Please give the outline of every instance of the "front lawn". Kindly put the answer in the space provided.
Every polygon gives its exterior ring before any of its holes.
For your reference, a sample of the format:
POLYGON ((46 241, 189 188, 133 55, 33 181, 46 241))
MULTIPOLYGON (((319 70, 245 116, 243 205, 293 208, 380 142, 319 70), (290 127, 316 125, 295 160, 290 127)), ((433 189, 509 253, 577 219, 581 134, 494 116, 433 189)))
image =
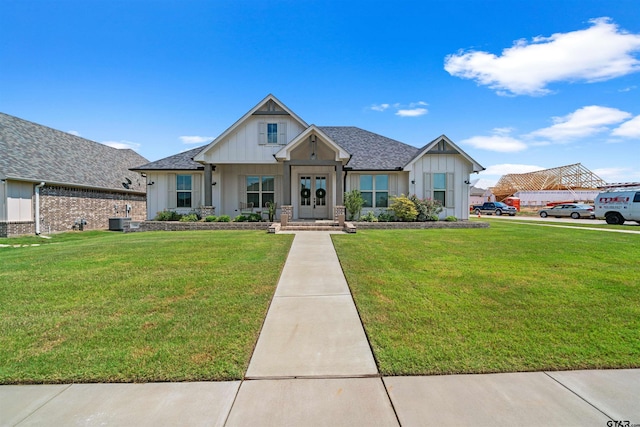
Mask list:
POLYGON ((333 240, 381 372, 385 375, 437 374, 640 367, 640 235, 512 224, 507 221, 492 221, 490 229, 375 230, 359 232, 355 235, 333 235, 333 240))
POLYGON ((104 232, 66 233, 45 241, 34 238, 1 240, 13 246, 0 248, 0 384, 23 383, 117 382, 219 380, 239 379, 243 377, 292 240, 292 235, 268 235, 264 232, 220 231, 196 232, 153 232, 128 234, 104 232), (42 246, 12 247, 17 243, 42 246))

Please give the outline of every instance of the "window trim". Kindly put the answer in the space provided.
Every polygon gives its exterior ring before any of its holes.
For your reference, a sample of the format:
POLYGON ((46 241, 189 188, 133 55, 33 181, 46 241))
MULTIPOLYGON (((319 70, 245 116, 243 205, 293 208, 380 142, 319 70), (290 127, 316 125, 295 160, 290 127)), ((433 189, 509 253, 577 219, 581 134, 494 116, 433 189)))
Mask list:
POLYGON ((192 174, 176 174, 176 208, 192 208, 193 206, 194 178, 192 174), (181 177, 189 177, 189 189, 179 189, 179 181, 181 177), (189 193, 189 206, 180 206, 180 195, 189 193))
POLYGON ((371 193, 371 206, 363 206, 363 208, 370 209, 385 208, 389 208, 390 178, 390 174, 359 174, 358 187, 361 194, 367 193, 371 193), (386 190, 378 190, 376 184, 376 178, 381 176, 385 176, 387 180, 386 190), (371 190, 362 190, 362 177, 371 177, 371 190), (386 206, 378 206, 377 202, 378 198, 378 194, 383 194, 381 193, 386 193, 387 197, 386 198, 387 201, 386 206))
POLYGON ((266 203, 263 198, 263 195, 268 194, 272 195, 272 200, 275 201, 276 185, 276 175, 246 175, 245 180, 245 201, 249 204, 249 195, 258 195, 258 206, 254 206, 254 208, 261 209, 265 209, 264 203, 266 203), (258 191, 249 190, 249 178, 258 178, 258 191), (264 190, 263 186, 265 178, 271 178, 272 180, 273 190, 264 190))

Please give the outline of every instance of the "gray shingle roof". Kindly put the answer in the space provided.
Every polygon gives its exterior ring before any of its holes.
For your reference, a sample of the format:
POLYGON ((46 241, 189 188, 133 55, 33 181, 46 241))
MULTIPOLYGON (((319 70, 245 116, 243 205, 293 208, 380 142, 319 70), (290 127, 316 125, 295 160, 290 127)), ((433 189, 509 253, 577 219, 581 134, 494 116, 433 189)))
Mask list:
POLYGON ((152 162, 132 168, 132 170, 146 171, 147 170, 190 170, 203 169, 203 165, 192 160, 200 151, 206 147, 206 145, 174 155, 152 162))
POLYGON ((392 170, 403 167, 419 152, 418 148, 403 143, 356 127, 336 126, 327 127, 319 125, 319 129, 332 139, 336 143, 352 155, 351 159, 347 165, 355 170, 392 170))
POLYGON ((62 185, 126 191, 122 184, 128 178, 132 181, 131 192, 146 192, 146 186, 143 179, 129 169, 148 160, 132 150, 114 148, 6 114, 0 112, 0 177, 12 179, 32 181, 43 181, 62 185))
MULTIPOLYGON (((347 166, 355 170, 395 170, 403 167, 419 153, 420 149, 386 137, 356 127, 340 126, 332 126, 326 127, 322 126, 318 128, 337 144, 351 154, 352 156, 347 166)), ((206 145, 133 168, 140 171, 153 170, 191 170, 202 169, 204 166, 192 160, 206 145)))

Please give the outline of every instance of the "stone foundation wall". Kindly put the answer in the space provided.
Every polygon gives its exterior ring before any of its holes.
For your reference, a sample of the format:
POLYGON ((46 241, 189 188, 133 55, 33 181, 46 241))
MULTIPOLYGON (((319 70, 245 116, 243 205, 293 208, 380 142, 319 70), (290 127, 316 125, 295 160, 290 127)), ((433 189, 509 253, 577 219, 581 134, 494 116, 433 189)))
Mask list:
POLYGON ((12 237, 24 235, 35 234, 35 223, 32 221, 19 221, 15 222, 0 222, 0 237, 12 237))
POLYGON ((128 215, 133 220, 143 221, 146 217, 146 196, 142 194, 130 194, 124 193, 46 185, 40 191, 40 203, 41 233, 44 234, 78 229, 78 222, 83 218, 87 223, 82 227, 86 230, 95 229, 107 229, 109 225, 108 219, 114 217, 127 217, 126 204, 130 205, 131 209, 128 215))
POLYGON ((141 222, 133 221, 125 227, 124 232, 166 231, 212 230, 256 230, 267 231, 272 224, 271 222, 191 222, 169 221, 143 221, 141 222))

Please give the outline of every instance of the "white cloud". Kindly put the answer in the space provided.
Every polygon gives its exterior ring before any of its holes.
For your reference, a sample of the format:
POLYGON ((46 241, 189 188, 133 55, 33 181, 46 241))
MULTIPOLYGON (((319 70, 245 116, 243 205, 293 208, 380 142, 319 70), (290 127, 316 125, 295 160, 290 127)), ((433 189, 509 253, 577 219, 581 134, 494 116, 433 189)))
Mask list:
POLYGON ((72 135, 80 137, 81 135, 78 131, 74 130, 71 130, 66 132, 72 135))
POLYGON ((617 168, 604 168, 594 169, 591 171, 607 182, 611 183, 620 182, 633 182, 640 181, 640 170, 634 170, 630 168, 617 168))
POLYGON ((632 53, 640 51, 640 34, 632 34, 620 29, 609 18, 603 17, 589 21, 592 25, 587 29, 564 33, 556 33, 548 37, 534 37, 529 44, 526 40, 517 40, 512 47, 504 49, 500 56, 488 52, 478 51, 464 51, 446 56, 444 69, 452 75, 457 77, 476 80, 480 85, 485 85, 504 95, 544 95, 551 92, 547 87, 550 83, 562 81, 584 81, 589 82, 602 81, 626 75, 640 70, 640 62, 632 53))
POLYGON ((475 136, 461 141, 461 144, 469 145, 475 148, 480 149, 499 152, 519 152, 527 149, 527 145, 522 141, 507 135, 501 134, 496 134, 489 136, 475 136))
POLYGON ((390 104, 384 103, 382 104, 375 104, 370 107, 371 110, 382 112, 389 108, 390 106, 390 104))
POLYGON ((622 89, 618 90, 618 92, 629 92, 633 90, 637 89, 637 86, 633 85, 633 86, 626 87, 622 89))
POLYGON ((419 101, 417 102, 412 102, 406 105, 403 105, 399 103, 389 104, 390 103, 375 104, 368 108, 374 111, 383 112, 391 108, 395 109, 396 111, 394 114, 401 117, 416 117, 424 115, 428 113, 428 109, 424 108, 429 104, 423 101, 419 101))
POLYGON ((198 144, 206 142, 211 142, 214 138, 215 137, 205 136, 180 136, 179 138, 183 143, 184 144, 198 144))
POLYGON ((428 113, 428 110, 425 108, 416 108, 412 109, 399 109, 395 114, 395 115, 403 117, 416 117, 424 115, 428 113))
POLYGON ((624 123, 612 131, 611 134, 615 136, 634 138, 640 138, 640 114, 632 119, 624 123))
POLYGON ((141 144, 129 141, 123 140, 119 141, 103 141, 102 144, 109 146, 113 148, 122 149, 131 149, 135 151, 136 151, 140 148, 141 144))
POLYGON ((580 108, 574 112, 562 117, 553 117, 552 119, 555 124, 549 127, 537 130, 529 134, 530 137, 541 137, 548 138, 554 141, 560 141, 589 136, 608 130, 607 126, 619 123, 632 116, 630 113, 613 108, 597 106, 593 105, 580 108))

